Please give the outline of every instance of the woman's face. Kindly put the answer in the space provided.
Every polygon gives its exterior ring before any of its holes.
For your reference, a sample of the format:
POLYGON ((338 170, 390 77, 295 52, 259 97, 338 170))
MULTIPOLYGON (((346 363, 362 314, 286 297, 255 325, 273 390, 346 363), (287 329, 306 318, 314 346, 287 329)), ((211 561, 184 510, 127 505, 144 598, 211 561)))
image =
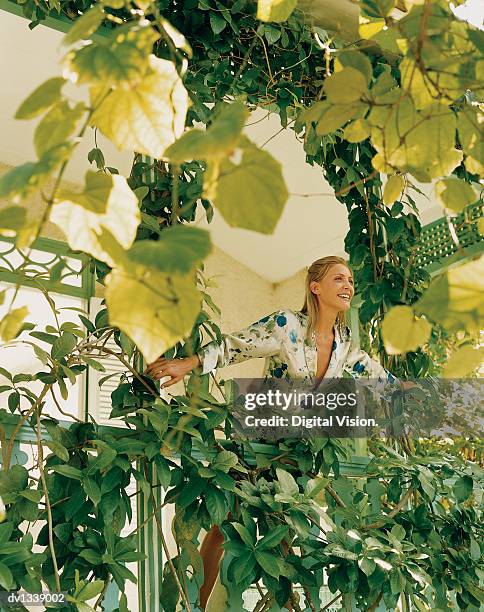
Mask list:
POLYGON ((310 287, 311 291, 316 294, 320 305, 336 311, 345 311, 349 310, 351 300, 354 294, 353 277, 350 270, 344 264, 333 264, 329 269, 326 275, 319 281, 312 281, 310 287))

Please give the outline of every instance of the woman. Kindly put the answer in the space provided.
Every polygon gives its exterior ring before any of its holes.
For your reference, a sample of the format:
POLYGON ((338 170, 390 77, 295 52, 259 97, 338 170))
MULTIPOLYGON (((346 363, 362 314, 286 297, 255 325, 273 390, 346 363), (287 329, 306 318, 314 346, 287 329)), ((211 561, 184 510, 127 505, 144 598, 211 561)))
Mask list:
MULTIPOLYGON (((147 373, 156 379, 169 378, 160 387, 166 388, 182 380, 185 375, 195 368, 201 366, 203 375, 218 368, 252 358, 266 357, 265 374, 279 378, 309 380, 317 385, 322 378, 339 378, 346 372, 357 378, 364 377, 394 381, 393 376, 365 352, 351 347, 350 329, 345 325, 345 313, 349 310, 354 291, 353 277, 345 260, 339 257, 329 256, 317 260, 309 268, 307 273, 305 302, 301 311, 281 310, 265 317, 243 330, 223 336, 221 344, 214 341, 202 348, 197 355, 182 359, 159 359, 148 366, 147 373)), ((222 550, 223 535, 215 525, 206 535, 200 550, 204 562, 205 580, 200 592, 201 608, 205 606, 218 574, 222 550)))
POLYGON ((394 380, 392 376, 375 360, 362 350, 351 347, 350 329, 345 325, 345 313, 349 310, 354 291, 353 277, 345 259, 329 255, 316 261, 308 268, 305 301, 302 311, 281 310, 263 318, 243 330, 225 335, 220 344, 214 341, 202 348, 196 355, 181 359, 159 359, 148 366, 147 373, 156 379, 169 378, 160 387, 166 388, 182 380, 184 376, 200 365, 204 375, 218 368, 252 358, 266 357, 265 374, 279 378, 292 379, 306 379, 316 383, 323 378, 338 378, 348 371, 352 376, 394 380))

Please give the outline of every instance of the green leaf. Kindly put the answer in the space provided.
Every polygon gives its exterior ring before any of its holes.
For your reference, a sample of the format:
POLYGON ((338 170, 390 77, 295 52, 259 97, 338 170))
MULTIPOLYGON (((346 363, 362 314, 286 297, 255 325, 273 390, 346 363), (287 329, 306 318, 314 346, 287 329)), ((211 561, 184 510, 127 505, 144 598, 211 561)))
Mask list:
POLYGON ((290 496, 293 496, 299 493, 299 487, 293 476, 288 472, 280 468, 276 468, 276 472, 280 487, 281 488, 281 492, 290 496))
POLYGON ((236 101, 230 104, 223 104, 215 115, 215 119, 206 130, 193 129, 186 132, 173 144, 166 150, 165 155, 171 161, 178 164, 184 161, 217 159, 230 154, 237 145, 243 128, 249 114, 245 104, 241 101, 236 101))
POLYGON ((394 306, 385 316, 382 326, 382 332, 385 348, 388 354, 392 355, 404 353, 415 350, 429 339, 432 327, 429 322, 423 319, 416 319, 412 308, 408 306, 394 306))
POLYGON ((69 454, 67 450, 63 445, 58 442, 51 440, 46 440, 45 445, 56 455, 64 461, 68 462, 69 458, 69 454))
POLYGON ((429 287, 422 297, 413 305, 416 310, 423 313, 435 322, 440 324, 450 331, 456 331, 463 329, 473 333, 481 329, 484 321, 484 256, 478 259, 462 264, 451 269, 433 279, 429 287))
POLYGON ((224 494, 214 487, 209 487, 204 494, 206 506, 213 524, 220 525, 227 517, 228 506, 224 494))
POLYGON ((435 193, 442 206, 455 212, 460 212, 468 205, 476 201, 478 198, 477 194, 470 184, 462 180, 455 177, 449 177, 439 180, 435 185, 435 193))
POLYGON ((52 357, 56 359, 60 359, 70 354, 73 350, 77 343, 77 339, 75 335, 69 332, 65 332, 59 337, 53 343, 51 351, 52 357))
POLYGON ((169 274, 173 273, 186 274, 193 270, 211 251, 210 234, 205 230, 183 225, 176 225, 163 230, 158 241, 148 240, 136 241, 128 253, 128 257, 132 261, 158 270, 169 274))
POLYGON ((62 43, 65 45, 70 45, 80 40, 84 40, 89 39, 92 34, 96 31, 101 24, 104 18, 103 4, 97 4, 77 19, 64 37, 62 43))
POLYGON ((18 206, 10 206, 1 210, 0 211, 0 234, 5 235, 12 235, 20 230, 25 224, 27 220, 27 212, 25 208, 18 206))
POLYGON ((223 451, 219 452, 211 464, 211 468, 219 470, 225 473, 228 473, 230 469, 237 465, 238 461, 237 455, 231 451, 223 451))
POLYGON ((134 240, 141 217, 136 196, 130 188, 125 178, 119 175, 109 175, 87 171, 86 176, 85 190, 80 193, 66 191, 59 193, 59 200, 54 204, 50 219, 60 227, 68 239, 69 246, 74 250, 80 250, 88 253, 110 265, 115 265, 112 256, 101 242, 100 238, 103 228, 109 231, 122 248, 129 248, 134 240), (93 212, 97 210, 106 212, 93 212))
POLYGON ((369 84, 371 80, 373 72, 371 62, 365 54, 359 51, 353 50, 342 50, 337 55, 335 59, 335 70, 340 71, 345 68, 350 67, 359 71, 365 78, 367 84, 369 84))
POLYGON ((113 270, 106 279, 106 297, 111 325, 117 326, 136 343, 148 363, 152 362, 160 355, 164 353, 183 337, 189 335, 200 310, 200 296, 196 288, 195 279, 191 276, 168 276, 162 273, 139 266, 134 274, 121 270, 113 270))
POLYGON ((459 503, 466 501, 472 493, 473 489, 473 479, 469 476, 465 475, 457 479, 453 487, 453 493, 459 503))
POLYGON ((463 378, 481 366, 483 362, 484 352, 482 348, 477 348, 470 346, 465 346, 460 348, 451 355, 445 366, 442 374, 444 378, 463 378))
POLYGON ((204 178, 204 194, 220 212, 228 224, 232 227, 239 227, 256 231, 266 234, 273 233, 288 197, 288 193, 284 181, 280 164, 267 152, 259 149, 247 139, 242 137, 239 144, 242 154, 240 164, 228 159, 223 159, 220 165, 211 162, 204 178))
POLYGON ((345 67, 342 71, 334 73, 329 77, 324 80, 324 90, 329 101, 334 104, 346 104, 358 101, 367 90, 367 83, 365 75, 358 69, 351 67, 345 67))
POLYGON ((0 337, 3 341, 8 342, 15 338, 22 329, 22 327, 24 320, 29 314, 29 310, 27 306, 23 306, 12 310, 0 320, 0 337))
POLYGON ((210 23, 212 31, 216 34, 220 33, 224 30, 227 25, 227 21, 218 13, 210 11, 209 16, 210 23))
POLYGON ((100 580, 95 580, 85 584, 79 591, 76 591, 76 599, 84 602, 89 600, 99 595, 103 591, 104 585, 104 581, 100 580))
POLYGON ((376 19, 388 16, 393 9, 395 5, 395 0, 361 0, 360 5, 360 9, 362 13, 371 18, 375 18, 376 19))
POLYGON ((84 103, 77 103, 72 109, 68 102, 63 100, 52 107, 37 126, 34 135, 34 144, 37 155, 40 157, 50 149, 64 143, 75 131, 78 124, 86 109, 84 103))
POLYGON ((5 173, 0 178, 0 198, 8 198, 15 203, 43 186, 52 174, 64 161, 70 157, 75 144, 70 143, 58 145, 44 154, 38 162, 28 162, 5 173))
POLYGON ((240 523, 234 522, 236 523, 232 523, 232 525, 236 530, 240 536, 242 540, 248 547, 253 548, 254 542, 254 540, 248 529, 243 525, 240 523))
POLYGON ((150 63, 151 68, 142 80, 131 84, 127 87, 115 89, 103 101, 92 116, 92 123, 112 141, 120 150, 135 151, 157 158, 162 157, 166 148, 171 144, 183 133, 188 105, 188 94, 172 62, 152 56, 150 63))
POLYGON ((36 117, 58 101, 61 97, 61 90, 66 81, 63 77, 55 77, 46 81, 37 88, 20 106, 15 115, 15 119, 30 119, 36 117))
POLYGON ((287 535, 288 531, 287 526, 279 525, 273 529, 260 540, 256 543, 256 550, 264 550, 273 548, 280 544, 280 543, 287 535))
POLYGON ((370 127, 365 119, 358 119, 353 121, 345 128, 344 133, 344 139, 352 143, 360 142, 367 139, 370 134, 370 127))
POLYGON ((383 194, 383 202, 387 205, 391 205, 398 199, 401 194, 403 190, 405 185, 405 181, 403 176, 399 174, 395 174, 387 178, 389 179, 386 182, 383 194))
POLYGON ((67 465, 57 465, 50 468, 55 472, 69 478, 76 480, 81 480, 81 471, 73 466, 67 465))
POLYGON ((275 578, 279 578, 280 574, 280 567, 278 563, 278 559, 271 554, 266 552, 255 549, 255 557, 257 562, 266 573, 275 578))
POLYGON ((463 108, 459 113, 457 123, 459 140, 466 156, 464 161, 466 169, 472 173, 480 175, 484 174, 484 148, 482 145, 483 133, 484 115, 481 110, 476 107, 468 105, 463 108))
POLYGON ((95 370, 101 372, 105 372, 106 368, 98 361, 84 355, 81 355, 81 358, 84 362, 95 370))
POLYGON ((93 502, 97 507, 97 505, 101 499, 101 492, 99 487, 95 481, 92 478, 84 477, 81 482, 83 488, 87 495, 93 502))
POLYGON ((283 22, 287 20, 297 6, 297 0, 258 0, 257 13, 257 19, 258 19, 264 22, 283 22))
POLYGON ((12 573, 8 567, 4 563, 0 562, 0 585, 4 587, 8 592, 13 588, 15 584, 14 579, 12 573))
POLYGON ((65 69, 72 81, 81 84, 89 84, 94 86, 91 91, 91 101, 93 107, 97 107, 106 94, 108 87, 135 85, 143 81, 150 69, 150 55, 159 35, 147 20, 141 20, 135 25, 131 23, 116 27, 112 33, 67 54, 64 61, 65 69))

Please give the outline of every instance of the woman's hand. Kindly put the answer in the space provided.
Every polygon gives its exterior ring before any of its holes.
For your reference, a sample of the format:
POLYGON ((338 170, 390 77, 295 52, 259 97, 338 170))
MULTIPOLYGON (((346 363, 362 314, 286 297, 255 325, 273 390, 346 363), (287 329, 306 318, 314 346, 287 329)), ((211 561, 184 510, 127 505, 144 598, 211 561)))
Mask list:
POLYGON ((154 379, 159 380, 162 378, 168 378, 170 379, 160 385, 160 388, 165 388, 177 383, 183 379, 183 377, 196 367, 200 365, 200 361, 197 355, 186 358, 168 359, 161 357, 147 366, 145 373, 154 379))

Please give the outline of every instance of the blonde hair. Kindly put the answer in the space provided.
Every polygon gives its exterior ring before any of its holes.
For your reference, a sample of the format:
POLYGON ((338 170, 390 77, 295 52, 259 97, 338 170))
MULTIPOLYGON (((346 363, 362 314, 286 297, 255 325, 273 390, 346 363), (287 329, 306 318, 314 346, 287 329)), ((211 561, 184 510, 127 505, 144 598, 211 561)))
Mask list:
MULTIPOLYGON (((317 296, 311 290, 310 286, 313 281, 317 282, 323 279, 327 274, 332 266, 336 264, 342 264, 349 269, 349 263, 344 259, 337 256, 327 256, 317 260, 310 265, 307 272, 305 286, 305 299, 304 304, 301 310, 301 314, 306 314, 308 318, 306 339, 310 341, 315 330, 318 316, 318 303, 317 296)), ((341 335, 344 335, 346 327, 344 310, 337 313, 336 321, 341 335)))

